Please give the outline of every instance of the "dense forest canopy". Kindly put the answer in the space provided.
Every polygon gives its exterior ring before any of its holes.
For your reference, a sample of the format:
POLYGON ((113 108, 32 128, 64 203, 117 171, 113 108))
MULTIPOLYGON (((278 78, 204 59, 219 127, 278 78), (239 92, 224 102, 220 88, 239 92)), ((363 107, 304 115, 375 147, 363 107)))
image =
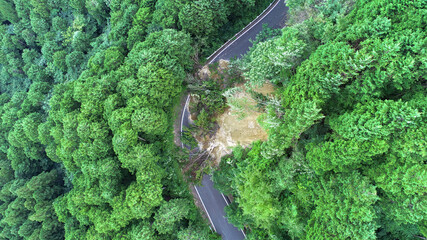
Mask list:
MULTIPOLYGON (((180 165, 188 157, 173 143, 173 110, 186 87, 186 81, 208 55, 258 15, 271 2, 266 0, 0 0, 0 239, 217 239, 199 213, 181 173, 180 165)), ((263 103, 265 113, 259 121, 269 134, 268 142, 255 142, 249 149, 238 148, 221 162, 220 170, 214 173, 215 184, 223 193, 233 195, 235 200, 227 209, 229 221, 239 228, 246 227, 250 239, 427 239, 426 162, 426 139, 427 3, 423 0, 318 0, 289 0, 285 2, 290 8, 288 25, 281 33, 257 39, 249 53, 237 64, 250 85, 262 85, 266 80, 278 86, 275 95, 263 103)))
POLYGON ((237 226, 251 228, 248 239, 427 239, 427 140, 427 80, 427 1, 362 0, 310 1, 289 0, 290 13, 289 26, 282 31, 282 35, 256 44, 239 63, 251 85, 260 85, 267 81, 275 83, 278 87, 274 96, 264 102, 265 113, 259 121, 268 132, 268 141, 254 143, 250 149, 236 148, 232 154, 221 161, 220 170, 214 173, 215 184, 223 193, 233 195, 236 201, 227 208, 229 220, 237 226))
POLYGON ((173 144, 172 125, 174 117, 171 109, 178 102, 186 75, 192 71, 196 62, 226 40, 255 17, 269 1, 173 0, 0 0, 0 37, 1 41, 0 60, 0 187, 0 239, 216 239, 193 203, 178 163, 185 158, 173 144))

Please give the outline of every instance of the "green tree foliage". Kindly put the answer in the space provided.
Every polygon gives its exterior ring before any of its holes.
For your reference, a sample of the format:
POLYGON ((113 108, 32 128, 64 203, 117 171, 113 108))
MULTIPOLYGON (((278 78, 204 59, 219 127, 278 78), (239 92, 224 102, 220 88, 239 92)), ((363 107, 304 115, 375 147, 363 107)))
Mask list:
POLYGON ((146 6, 148 7, 140 7, 134 17, 132 27, 129 31, 128 33, 127 44, 127 48, 130 49, 137 43, 142 41, 146 38, 144 37, 147 32, 147 29, 150 22, 151 24, 152 16, 152 7, 146 6))
POLYGON ((220 26, 222 26, 225 22, 227 17, 225 13, 224 1, 220 0, 197 0, 190 4, 183 6, 179 13, 179 21, 182 29, 196 36, 208 36, 214 34, 220 26))
POLYGON ((7 20, 10 22, 14 23, 18 21, 19 19, 15 10, 13 2, 8 1, 4 0, 1 0, 0 3, 0 7, 1 19, 3 20, 7 20))
POLYGON ((378 226, 375 220, 375 211, 373 204, 379 199, 374 186, 370 184, 367 178, 362 176, 356 172, 344 175, 339 174, 332 177, 328 180, 321 179, 320 183, 314 188, 314 193, 318 196, 315 201, 316 209, 312 212, 311 217, 307 224, 307 238, 330 239, 350 238, 357 239, 376 239, 375 232, 378 226))
MULTIPOLYGON (((166 64, 162 67, 172 70, 178 67, 173 62, 173 60, 177 61, 177 64, 181 65, 184 69, 188 70, 192 65, 191 59, 193 48, 191 45, 191 39, 189 35, 184 33, 169 29, 161 31, 150 34, 146 41, 142 42, 140 45, 141 48, 150 49, 155 56, 146 56, 149 57, 164 57, 162 64, 166 64), (170 61, 172 62, 165 62, 170 61)), ((181 73, 177 70, 173 71, 177 76, 181 73)))
MULTIPOLYGON (((126 237, 130 239, 139 234, 151 239, 160 234, 164 236, 175 236, 177 227, 186 226, 196 218, 182 215, 178 217, 180 224, 168 223, 163 227, 151 228, 153 222, 152 215, 160 216, 169 214, 170 209, 161 207, 166 198, 172 198, 164 192, 164 185, 171 185, 164 177, 177 174, 176 170, 170 165, 174 162, 162 160, 171 158, 169 145, 164 143, 170 136, 170 120, 171 108, 180 91, 185 68, 189 68, 189 53, 184 51, 191 49, 189 36, 171 29, 149 35, 145 42, 137 43, 126 58, 126 51, 121 44, 107 48, 92 56, 88 63, 88 69, 75 81, 57 85, 50 101, 51 109, 48 120, 53 125, 50 130, 56 151, 51 152, 53 158, 64 164, 73 185, 72 190, 55 201, 55 209, 59 220, 64 223, 66 239, 71 239, 78 234, 90 238, 126 237), (171 168, 171 173, 166 174, 163 168, 171 168), (170 41, 168 46, 162 41, 170 41), (84 227, 76 228, 76 223, 84 227)), ((185 190, 168 202, 177 202, 191 209, 185 190)), ((43 125, 38 131, 46 131, 48 126, 43 125)), ((175 192, 179 190, 167 189, 167 192, 175 192)))
POLYGON ((237 184, 236 189, 239 193, 240 198, 238 200, 239 205, 242 209, 244 214, 249 215, 252 217, 257 225, 268 228, 273 224, 273 218, 278 215, 278 210, 276 204, 277 200, 275 200, 271 193, 272 189, 271 185, 267 182, 262 171, 251 168, 246 169, 239 178, 242 182, 237 184))
MULTIPOLYGON (((0 239, 165 239, 184 238, 211 239, 211 232, 199 215, 180 173, 172 140, 172 110, 183 88, 183 80, 193 66, 193 39, 179 28, 161 30, 153 19, 163 19, 152 14, 160 11, 161 1, 148 0, 134 1, 73 0, 69 1, 24 0, 0 1, 0 57, 0 188, 0 239)), ((173 19, 172 26, 178 26, 180 6, 173 19)), ((164 5, 171 6, 175 2, 167 0, 164 5)))
POLYGON ((249 79, 250 83, 253 85, 261 85, 267 80, 275 84, 284 83, 288 81, 291 74, 300 63, 304 56, 307 48, 307 44, 301 35, 302 35, 297 28, 290 27, 284 29, 281 37, 266 40, 256 44, 254 46, 247 55, 241 65, 242 70, 244 70, 244 76, 249 79))
POLYGON ((189 208, 189 204, 187 200, 181 199, 175 199, 170 201, 163 204, 158 211, 155 216, 154 227, 159 233, 163 234, 168 233, 172 233, 173 230, 177 228, 177 226, 182 219, 187 216, 190 210, 189 208))
POLYGON ((254 143, 252 147, 244 150, 236 148, 232 155, 222 158, 219 171, 214 173, 215 184, 223 193, 233 195, 235 201, 227 210, 230 221, 241 227, 246 226, 251 229, 248 238, 261 239, 422 239, 427 238, 425 228, 426 204, 426 125, 425 56, 426 4, 422 1, 384 1, 376 0, 338 1, 287 1, 290 8, 289 27, 282 31, 282 36, 257 42, 245 58, 239 63, 250 84, 261 84, 269 80, 277 85, 276 94, 266 103, 265 112, 259 120, 268 133, 268 140, 262 144, 254 143))
MULTIPOLYGON (((172 110, 183 88, 183 81, 198 61, 199 54, 206 55, 253 19, 270 1, 164 0, 71 0, 0 0, 0 239, 215 239, 198 214, 181 176, 172 140, 172 110)), ((235 201, 227 210, 232 223, 252 230, 247 237, 255 239, 325 239, 344 238, 367 239, 406 239, 426 237, 426 125, 425 77, 426 73, 426 5, 423 1, 335 0, 318 2, 293 0, 286 3, 291 7, 289 25, 280 36, 257 43, 242 63, 243 75, 255 84, 271 81, 279 86, 276 96, 268 101, 265 114, 259 121, 269 133, 269 141, 254 143, 251 149, 238 148, 221 163, 221 170, 213 175, 220 191, 234 196, 235 201)), ((222 97, 207 104, 205 111, 224 101, 222 97)))
POLYGON ((190 225, 189 227, 182 230, 178 232, 177 240, 192 240, 207 239, 218 240, 222 238, 216 234, 213 233, 209 230, 205 228, 199 225, 190 225))
POLYGON ((140 82, 139 88, 141 93, 148 101, 148 102, 154 106, 170 106, 172 102, 170 97, 176 97, 180 91, 182 80, 178 78, 171 72, 167 70, 154 65, 148 63, 148 64, 139 68, 138 73, 138 79, 140 82))
MULTIPOLYGON (((178 20, 178 15, 180 11, 185 4, 189 2, 190 1, 184 0, 171 0, 173 1, 165 0, 158 0, 157 2, 156 0, 155 10, 153 14, 153 23, 158 25, 160 27, 165 29, 169 28, 173 28, 177 29, 178 28, 179 18, 178 20)), ((156 26, 152 26, 153 29, 156 26)))
POLYGON ((168 123, 166 115, 161 109, 142 108, 135 111, 133 114, 131 119, 133 128, 137 130, 142 131, 148 134, 159 135, 163 135, 167 127, 168 123))
POLYGON ((351 113, 345 113, 336 118, 332 118, 329 122, 331 127, 341 136, 348 139, 366 140, 376 138, 376 137, 386 139, 393 135, 394 133, 415 128, 420 125, 421 115, 418 110, 401 101, 397 101, 389 100, 383 101, 372 101, 366 104, 358 104, 351 113))
POLYGON ((375 139, 368 141, 360 141, 350 140, 336 139, 332 142, 323 142, 316 146, 312 145, 307 145, 307 158, 315 170, 320 172, 333 170, 336 172, 343 172, 352 169, 356 169, 360 167, 363 162, 372 163, 374 157, 382 154, 388 150, 388 145, 386 141, 375 139))
POLYGON ((319 120, 323 118, 319 108, 318 108, 314 102, 308 101, 302 104, 298 104, 290 109, 285 109, 281 106, 276 105, 275 101, 273 101, 268 107, 267 112, 260 120, 262 125, 269 133, 269 140, 265 144, 269 146, 263 151, 264 158, 270 158, 273 156, 280 156, 285 153, 285 149, 289 148, 299 139, 301 134, 313 125, 319 120))

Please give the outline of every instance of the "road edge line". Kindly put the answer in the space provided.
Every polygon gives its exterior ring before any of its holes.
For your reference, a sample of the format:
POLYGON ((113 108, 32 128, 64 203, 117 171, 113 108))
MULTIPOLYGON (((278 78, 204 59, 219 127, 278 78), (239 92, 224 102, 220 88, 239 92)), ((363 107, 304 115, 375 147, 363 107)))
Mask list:
MULTIPOLYGON (((228 207, 229 205, 229 204, 225 197, 223 193, 221 193, 222 196, 227 205, 228 207)), ((246 235, 243 230, 244 229, 240 229, 240 230, 244 236, 246 240, 246 235)), ((228 218, 227 221, 228 223, 228 218)))
POLYGON ((242 229, 241 230, 242 234, 243 234, 245 239, 246 239, 246 235, 242 229))
POLYGON ((181 121, 181 128, 180 132, 181 140, 181 147, 184 148, 184 145, 182 141, 183 124, 184 116, 186 114, 184 114, 187 107, 190 95, 189 93, 187 96, 186 102, 184 106, 183 110, 181 114, 182 114, 181 121))
POLYGON ((224 200, 228 207, 229 204, 225 197, 223 193, 221 193, 222 196, 224 200))
MULTIPOLYGON (((197 186, 194 186, 194 190, 195 189, 198 196, 200 200, 211 224, 215 232, 217 232, 215 225, 214 225, 212 220, 203 201, 201 197, 197 188, 197 186)), ((183 126, 184 114, 186 109, 189 102, 190 96, 190 94, 188 94, 187 97, 186 102, 184 106, 184 108, 182 112, 181 123, 181 137, 182 135, 183 126)), ((181 140, 182 148, 184 148, 184 145, 181 140)))
POLYGON ((279 1, 281 0, 274 0, 274 1, 270 3, 268 7, 264 9, 262 13, 261 13, 253 20, 244 27, 232 37, 229 39, 214 52, 208 57, 207 56, 207 60, 211 59, 214 55, 216 55, 218 51, 219 51, 229 44, 232 40, 234 38, 238 36, 249 26, 250 26, 260 17, 267 11, 269 10, 274 3, 275 1, 279 1))
POLYGON ((217 232, 212 220, 213 219, 211 219, 206 207, 205 208, 205 204, 204 204, 202 199, 197 189, 197 186, 194 186, 195 189, 204 208, 207 215, 211 224, 213 227, 215 232, 217 232))
MULTIPOLYGON (((228 44, 228 46, 232 45, 233 43, 239 39, 250 30, 266 17, 281 1, 282 0, 278 0, 276 4, 272 6, 272 7, 269 11, 265 13, 265 15, 258 20, 250 27, 246 30, 240 34, 240 36, 228 44)), ((218 53, 216 55, 218 56, 224 51, 229 47, 227 47, 223 49, 218 53)), ((211 64, 213 60, 215 60, 216 57, 214 58, 207 63, 210 64, 211 64)))

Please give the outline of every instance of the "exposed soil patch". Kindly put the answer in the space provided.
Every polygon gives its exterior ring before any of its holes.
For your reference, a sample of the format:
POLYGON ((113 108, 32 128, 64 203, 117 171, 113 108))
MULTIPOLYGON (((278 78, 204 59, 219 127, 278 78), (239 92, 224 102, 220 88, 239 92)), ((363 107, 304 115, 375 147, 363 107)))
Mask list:
MULTIPOLYGON (((214 136, 206 136, 198 138, 199 148, 208 151, 215 161, 215 165, 219 164, 221 157, 231 153, 233 147, 240 145, 245 147, 257 140, 267 140, 268 135, 261 127, 256 120, 262 113, 255 110, 256 101, 247 93, 244 91, 236 93, 236 99, 246 103, 248 111, 245 113, 245 117, 242 119, 229 107, 224 113, 217 117, 217 123, 219 127, 214 136)), ((255 89, 255 91, 264 95, 271 94, 274 90, 273 85, 266 83, 263 87, 255 89)))

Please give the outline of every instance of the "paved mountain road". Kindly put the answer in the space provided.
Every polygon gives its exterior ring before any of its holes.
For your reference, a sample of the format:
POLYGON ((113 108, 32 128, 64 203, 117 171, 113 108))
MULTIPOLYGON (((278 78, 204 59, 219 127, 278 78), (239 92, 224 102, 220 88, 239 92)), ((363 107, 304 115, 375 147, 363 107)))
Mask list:
POLYGON ((253 21, 253 25, 249 24, 247 28, 245 28, 237 38, 229 43, 225 49, 220 50, 215 53, 211 57, 208 62, 209 64, 222 59, 229 60, 233 58, 238 58, 245 54, 253 44, 249 40, 255 40, 256 36, 262 29, 263 24, 267 24, 271 28, 283 28, 285 25, 288 8, 283 0, 281 0, 276 2, 273 8, 263 14, 257 19, 253 21))
MULTIPOLYGON (((242 230, 238 229, 228 222, 227 218, 225 217, 225 213, 224 209, 228 204, 225 196, 221 194, 218 190, 214 188, 212 180, 210 175, 204 175, 202 181, 202 186, 195 186, 195 189, 201 201, 205 211, 214 230, 221 235, 223 240, 238 240, 245 239, 245 235, 242 230)), ((190 122, 190 114, 188 110, 189 96, 187 96, 186 102, 184 108, 182 112, 181 125, 181 133, 184 127, 188 127, 191 123, 190 122)), ((190 147, 182 143, 182 147, 188 148, 189 150, 190 147)))
POLYGON ((214 227, 214 230, 221 235, 223 240, 236 240, 245 239, 245 236, 242 230, 237 229, 236 227, 229 223, 225 215, 224 208, 229 204, 225 198, 218 190, 214 188, 212 180, 210 175, 204 175, 202 181, 202 186, 195 186, 197 192, 202 199, 206 210, 210 218, 211 223, 214 227))
MULTIPOLYGON (((238 58, 247 52, 252 45, 249 39, 255 39, 256 35, 262 30, 262 25, 266 23, 272 28, 280 28, 284 27, 286 18, 287 8, 283 0, 278 1, 276 0, 269 9, 268 9, 244 29, 236 35, 236 39, 230 41, 214 53, 208 61, 208 64, 212 63, 221 59, 229 60, 235 57, 238 58)), ((209 220, 215 231, 221 235, 223 240, 242 240, 246 237, 243 231, 238 229, 228 222, 227 218, 225 216, 224 207, 228 205, 228 201, 218 190, 214 188, 210 175, 204 175, 202 181, 202 186, 195 186, 196 191, 208 216, 209 220)), ((188 107, 189 101, 189 96, 187 96, 186 102, 183 110, 181 114, 181 134, 184 126, 188 127, 190 124, 188 107)), ((182 147, 190 148, 183 144, 182 147)))

